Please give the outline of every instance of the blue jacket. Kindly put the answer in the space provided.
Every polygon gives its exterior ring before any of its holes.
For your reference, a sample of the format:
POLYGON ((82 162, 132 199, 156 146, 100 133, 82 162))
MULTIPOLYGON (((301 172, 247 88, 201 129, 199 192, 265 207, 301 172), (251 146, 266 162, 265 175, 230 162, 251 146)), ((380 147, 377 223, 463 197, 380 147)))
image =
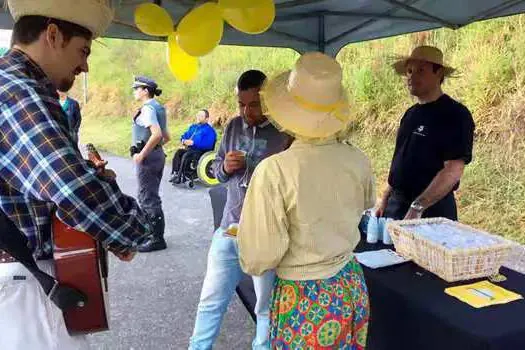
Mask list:
POLYGON ((68 96, 65 102, 62 106, 64 111, 68 117, 68 126, 78 134, 80 128, 81 120, 81 116, 79 103, 75 100, 69 97, 68 96))
POLYGON ((190 148, 202 151, 210 151, 214 149, 217 137, 215 130, 207 123, 203 124, 195 124, 191 125, 187 131, 181 136, 181 140, 187 140, 191 139, 195 143, 190 148))

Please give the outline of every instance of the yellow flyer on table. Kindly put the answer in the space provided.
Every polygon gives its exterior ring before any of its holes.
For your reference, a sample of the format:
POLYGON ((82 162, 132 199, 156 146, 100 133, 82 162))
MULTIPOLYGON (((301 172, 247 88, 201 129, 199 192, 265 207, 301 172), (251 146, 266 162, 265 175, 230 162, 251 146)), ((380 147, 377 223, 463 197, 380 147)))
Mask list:
POLYGON ((454 297, 476 308, 480 308, 493 305, 508 303, 517 300, 524 298, 520 295, 498 286, 488 281, 482 281, 476 283, 462 286, 452 287, 445 289, 445 293, 454 297))

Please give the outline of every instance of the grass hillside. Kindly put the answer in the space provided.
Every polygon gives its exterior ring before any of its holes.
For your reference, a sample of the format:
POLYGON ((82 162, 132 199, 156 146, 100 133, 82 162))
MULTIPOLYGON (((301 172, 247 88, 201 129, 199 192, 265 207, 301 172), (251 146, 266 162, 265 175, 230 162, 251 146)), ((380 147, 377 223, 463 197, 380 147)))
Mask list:
MULTIPOLYGON (((337 58, 344 68, 345 83, 355 116, 356 131, 352 138, 372 159, 378 180, 378 189, 383 188, 393 149, 395 133, 402 114, 414 101, 407 92, 402 79, 395 75, 390 66, 396 54, 407 54, 415 45, 428 44, 439 46, 445 53, 445 59, 458 69, 456 76, 444 82, 444 90, 465 104, 472 112, 476 123, 475 160, 467 169, 458 195, 461 221, 525 242, 525 35, 525 15, 473 24, 457 31, 445 29, 350 45, 342 50, 337 58)), ((236 113, 234 90, 236 78, 245 70, 253 68, 264 70, 270 76, 290 68, 299 56, 293 50, 264 48, 220 47, 201 60, 200 76, 196 81, 189 83, 178 82, 171 76, 165 64, 165 44, 104 39, 94 44, 89 81, 89 102, 83 109, 83 123, 80 139, 98 144, 102 148, 120 154, 126 154, 130 137, 131 117, 137 106, 132 100, 130 86, 134 74, 144 74, 155 78, 164 92, 160 99, 167 107, 172 135, 177 139, 198 109, 208 108, 219 129, 228 118, 236 113)), ((169 156, 177 146, 174 141, 168 148, 169 156)), ((80 83, 73 94, 80 98, 80 83)))

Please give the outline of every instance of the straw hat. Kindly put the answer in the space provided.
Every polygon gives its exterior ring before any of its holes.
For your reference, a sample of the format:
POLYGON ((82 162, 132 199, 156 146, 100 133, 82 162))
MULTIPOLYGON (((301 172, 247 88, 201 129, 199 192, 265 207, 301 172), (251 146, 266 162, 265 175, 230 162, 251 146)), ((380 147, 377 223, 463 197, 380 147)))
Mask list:
POLYGON ((406 67, 409 60, 415 60, 424 61, 437 64, 443 67, 445 76, 450 76, 455 70, 455 69, 445 64, 443 60, 443 55, 442 51, 435 47, 429 46, 420 46, 415 48, 412 52, 410 56, 402 56, 398 58, 397 62, 393 63, 393 67, 398 74, 402 75, 406 75, 406 67))
POLYGON ((270 120, 277 128, 301 139, 320 140, 330 138, 347 128, 350 120, 349 104, 342 85, 342 68, 336 60, 324 54, 317 52, 311 52, 301 56, 291 71, 284 72, 273 79, 265 83, 261 92, 261 96, 270 120))
POLYGON ((91 31, 94 39, 100 36, 107 30, 113 19, 113 12, 108 4, 109 0, 14 0, 8 0, 8 6, 15 23, 23 16, 35 15, 58 19, 73 23, 83 27, 91 31))

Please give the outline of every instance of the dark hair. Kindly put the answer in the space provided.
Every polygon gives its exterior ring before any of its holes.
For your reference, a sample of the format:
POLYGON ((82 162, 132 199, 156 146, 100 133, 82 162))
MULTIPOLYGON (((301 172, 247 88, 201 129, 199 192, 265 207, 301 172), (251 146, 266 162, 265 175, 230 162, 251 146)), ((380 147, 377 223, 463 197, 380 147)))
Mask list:
MULTIPOLYGON (((433 72, 436 73, 437 73, 439 69, 444 68, 442 65, 436 63, 432 63, 433 68, 433 72)), ((444 76, 443 76, 440 81, 441 85, 444 81, 444 76)))
POLYGON ((24 16, 15 23, 12 34, 11 45, 17 44, 28 45, 33 43, 38 40, 42 32, 46 30, 50 24, 55 24, 59 29, 63 36, 66 43, 70 41, 74 37, 81 37, 91 41, 93 35, 91 31, 79 25, 65 21, 57 19, 40 16, 24 16))
POLYGON ((244 91, 248 90, 252 88, 260 88, 263 84, 266 79, 266 75, 262 72, 258 70, 248 70, 242 74, 239 78, 237 82, 237 89, 240 91, 244 91))
POLYGON ((206 119, 209 119, 210 115, 208 110, 206 109, 201 109, 201 111, 203 111, 205 113, 206 117, 206 119))
POLYGON ((162 94, 162 90, 157 88, 154 88, 147 86, 142 87, 147 90, 149 97, 152 98, 155 96, 160 96, 162 94))

